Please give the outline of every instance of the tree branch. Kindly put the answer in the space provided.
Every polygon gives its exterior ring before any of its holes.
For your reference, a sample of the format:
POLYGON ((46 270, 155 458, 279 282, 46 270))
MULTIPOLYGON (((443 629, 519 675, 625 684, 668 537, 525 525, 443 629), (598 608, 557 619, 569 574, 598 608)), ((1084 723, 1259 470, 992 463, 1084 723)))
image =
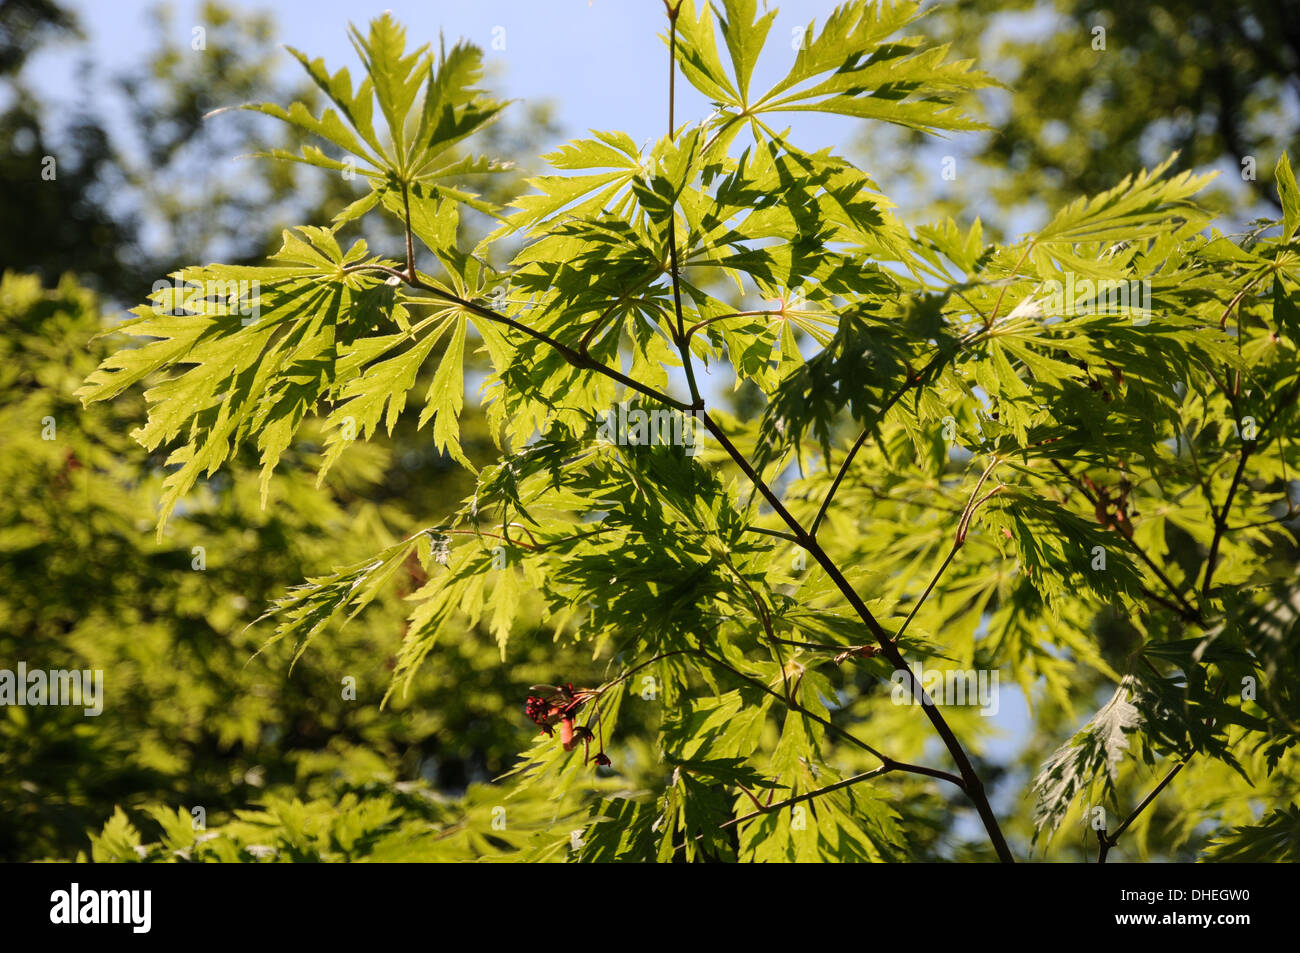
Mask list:
POLYGON ((343 274, 370 271, 376 271, 398 278, 414 288, 428 292, 471 313, 519 331, 553 348, 574 367, 596 371, 663 404, 684 412, 693 411, 694 407, 631 378, 597 360, 583 355, 547 334, 423 280, 418 275, 408 276, 396 269, 375 263, 350 266, 342 270, 343 274))
MULTIPOLYGON (((1099 832, 1099 844, 1098 863, 1105 863, 1109 850, 1117 844, 1119 838, 1137 818, 1155 799, 1191 759, 1195 751, 1174 766, 1111 835, 1104 829, 1099 832)), ((1223 689, 1227 680, 1222 680, 1219 685, 1216 695, 1216 700, 1222 697, 1223 689)), ((1206 726, 1214 726, 1215 720, 1211 718, 1206 720, 1206 726)), ((1143 655, 1144 660, 1150 667, 1150 663, 1143 655)))
POLYGON ((733 312, 698 321, 685 331, 685 338, 688 343, 691 337, 698 331, 709 325, 720 321, 744 317, 775 316, 783 312, 768 310, 752 310, 733 312))
MULTIPOLYGON (((676 239, 676 199, 669 206, 668 237, 670 273, 676 319, 676 342, 680 352, 687 381, 692 400, 692 409, 702 408, 703 404, 694 373, 689 341, 686 332, 681 296, 678 253, 676 239)), ((682 4, 682 0, 674 4, 664 0, 670 22, 669 61, 669 76, 668 135, 670 142, 674 135, 676 21, 682 4)))
POLYGON ((741 816, 733 818, 719 825, 719 829, 724 829, 775 811, 852 785, 873 778, 878 777, 897 769, 889 765, 883 765, 870 771, 864 772, 812 791, 801 794, 776 803, 762 806, 757 810, 741 816))
POLYGON ((981 498, 976 499, 978 492, 1001 460, 995 456, 979 478, 962 513, 952 546, 947 556, 909 613, 904 622, 894 637, 895 643, 901 638, 910 623, 935 587, 939 579, 946 570, 959 550, 963 545, 968 532, 970 522, 977 508, 1002 488, 997 487, 981 498))
MULTIPOLYGON (((852 462, 870 434, 870 427, 864 427, 843 461, 809 529, 811 535, 815 535, 830 506, 834 496, 847 473, 852 462)), ((876 416, 876 420, 880 421, 889 410, 911 389, 921 384, 951 356, 939 350, 920 371, 911 375, 908 379, 884 404, 876 416)), ((972 343, 985 331, 978 331, 965 335, 957 344, 958 349, 972 343)))
MULTIPOLYGON (((1199 624, 1203 622, 1202 615, 1192 605, 1159 567, 1131 537, 1123 533, 1118 533, 1121 539, 1125 540, 1126 544, 1146 565, 1175 598, 1179 605, 1175 606, 1166 600, 1144 588, 1144 593, 1150 598, 1177 613, 1187 621, 1199 624)), ((1095 507, 1097 499, 1091 492, 1071 471, 1054 458, 1051 463, 1095 507)))
POLYGON ((947 781, 964 791, 968 788, 962 778, 944 771, 898 761, 885 755, 852 734, 806 708, 793 699, 787 699, 764 683, 740 671, 721 659, 714 657, 702 649, 693 649, 692 652, 779 700, 790 710, 797 712, 821 725, 836 736, 870 753, 882 762, 882 767, 888 767, 892 770, 904 771, 947 781))
POLYGON ((728 567, 749 596, 754 606, 755 613, 773 649, 777 663, 780 667, 784 691, 787 699, 793 700, 784 654, 780 646, 781 641, 775 636, 768 608, 732 561, 729 554, 724 554, 728 567))
POLYGON ((1099 846, 1098 863, 1105 863, 1110 849, 1115 846, 1120 836, 1155 799, 1182 769, 1188 762, 1190 758, 1177 763, 1143 800, 1113 834, 1109 834, 1104 829, 1099 832, 1099 846))
POLYGON ((1205 572, 1201 591, 1203 599, 1208 598, 1217 561, 1218 553, 1227 524, 1228 516, 1232 502, 1241 482, 1251 451, 1251 444, 1243 444, 1239 461, 1230 486, 1219 513, 1215 517, 1215 530, 1207 557, 1205 572))
MULTIPOLYGON (((702 416, 706 427, 713 435, 791 530, 802 545, 822 567, 876 639, 882 653, 897 670, 905 673, 913 697, 927 699, 923 688, 889 636, 836 564, 817 542, 789 512, 781 501, 734 445, 711 416, 706 411, 702 416)), ((963 789, 975 805, 999 859, 1006 863, 1014 861, 985 793, 982 783, 960 743, 936 706, 931 702, 921 706, 956 763, 960 772, 963 789)))

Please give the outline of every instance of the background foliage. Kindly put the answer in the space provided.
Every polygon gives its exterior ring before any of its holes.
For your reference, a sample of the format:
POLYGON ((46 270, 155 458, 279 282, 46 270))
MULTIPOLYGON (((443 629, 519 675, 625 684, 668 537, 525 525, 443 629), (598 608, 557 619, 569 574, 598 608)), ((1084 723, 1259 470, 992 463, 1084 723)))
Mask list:
MULTIPOLYGON (((5 857, 127 859, 993 859, 993 850, 960 786, 906 767, 953 768, 919 709, 892 703, 886 650, 836 658, 870 639, 835 571, 913 663, 997 670, 1032 703, 1032 720, 1011 759, 989 757, 990 723, 970 708, 944 708, 1018 858, 1095 856, 1094 807, 1112 831, 1172 768, 1168 788, 1124 830, 1114 858, 1294 859, 1296 606, 1293 491, 1298 193, 1278 139, 1251 140, 1273 176, 1250 201, 1275 201, 1281 222, 1220 235, 1211 214, 1234 200, 1188 172, 1242 148, 1228 118, 1286 108, 1271 77, 1286 73, 1245 11, 1232 87, 1182 71, 1161 84, 1128 54, 1082 69, 1067 28, 1055 53, 1015 51, 1042 84, 1009 81, 1010 115, 981 157, 1050 208, 1041 228, 1017 242, 935 198, 930 225, 897 218, 875 181, 830 150, 791 143, 776 114, 816 109, 867 119, 873 151, 884 128, 965 135, 981 74, 917 36, 912 4, 847 5, 811 29, 786 81, 771 92, 748 88, 767 19, 752 3, 726 2, 715 16, 686 3, 675 26, 679 74, 715 102, 716 113, 644 148, 615 132, 592 133, 547 156, 552 171, 523 181, 530 131, 504 127, 465 44, 412 54, 392 20, 359 26, 356 44, 372 86, 303 57, 314 85, 277 89, 266 68, 270 20, 249 18, 246 63, 157 55, 150 74, 123 82, 152 168, 132 173, 89 119, 78 171, 47 191, 20 185, 44 147, 10 150, 6 210, 50 201, 73 235, 25 236, 0 289, 5 327, 0 657, 43 667, 104 667, 112 703, 97 720, 57 708, 7 709, 0 723, 5 857), (664 390, 694 402, 693 363, 711 410, 701 449, 600 443, 596 425, 617 399, 651 411, 664 390), (258 324, 156 291, 124 327, 67 270, 110 297, 138 302, 160 272, 215 257, 228 263, 185 275, 264 281, 258 324), (206 108, 250 99, 288 123, 273 133, 232 113, 211 119, 252 147, 307 163, 257 163, 259 178, 184 190, 186 151, 210 148, 206 108), (598 769, 523 718, 530 684, 601 686, 597 742, 614 763, 598 769), (1066 275, 1151 281, 1156 312, 1146 325, 1121 315, 1052 313, 1041 289, 1066 275), (1152 104, 1057 148, 1043 124, 1101 83, 1125 89, 1146 76, 1152 104), (132 219, 97 201, 104 177, 121 177, 176 239, 165 259, 132 250, 132 219), (1153 118, 1182 108, 1219 114, 1218 137, 1170 137, 1153 118), (756 469, 836 571, 779 536, 791 529, 736 457, 756 469), (110 323, 155 343, 92 336, 110 323), (230 219, 190 214, 199 200, 230 211, 230 219), (630 393, 596 365, 643 382, 630 393)), ((919 24, 956 42, 991 33, 995 11, 960 3, 919 24)), ((4 121, 40 132, 39 106, 19 96, 4 121)), ((22 5, 33 27, 69 28, 57 7, 22 5)), ((1200 15, 1162 6, 1175 24, 1200 15)))

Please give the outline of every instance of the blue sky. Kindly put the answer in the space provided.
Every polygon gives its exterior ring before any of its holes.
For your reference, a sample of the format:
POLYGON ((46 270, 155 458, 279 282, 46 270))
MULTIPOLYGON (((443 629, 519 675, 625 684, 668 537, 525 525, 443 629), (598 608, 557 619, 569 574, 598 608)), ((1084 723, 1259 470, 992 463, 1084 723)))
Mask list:
MULTIPOLYGON (((408 43, 437 42, 440 29, 449 42, 462 36, 478 44, 498 70, 492 89, 513 99, 551 99, 559 108, 559 117, 569 136, 590 129, 624 129, 640 142, 663 135, 666 120, 666 50, 659 36, 666 22, 662 0, 441 0, 418 2, 337 0, 249 3, 235 1, 229 5, 247 11, 271 9, 277 17, 281 43, 324 58, 331 66, 348 65, 355 71, 356 58, 345 34, 346 23, 362 24, 389 9, 408 28, 408 43)), ((68 5, 76 11, 89 36, 94 66, 105 77, 136 63, 154 45, 158 21, 151 15, 152 3, 135 0, 112 2, 73 0, 68 5)), ((829 0, 783 0, 754 82, 760 86, 782 75, 793 59, 792 31, 834 9, 829 0)), ((46 96, 65 100, 77 91, 65 48, 40 53, 30 64, 25 77, 46 96)), ((811 144, 834 145, 852 140, 857 124, 847 117, 794 116, 798 134, 811 144)), ((204 25, 197 14, 200 4, 187 1, 173 4, 172 39, 188 46, 193 28, 204 25)), ((707 115, 711 107, 686 83, 678 81, 678 121, 707 115)), ((300 69, 286 53, 282 58, 285 71, 300 69)), ((222 42, 218 31, 207 35, 208 45, 222 42)))
MULTIPOLYGON (((356 74, 357 61, 346 35, 346 23, 361 25, 389 9, 407 27, 410 45, 464 37, 481 46, 493 71, 489 87, 504 98, 553 102, 563 135, 549 146, 592 129, 623 129, 641 144, 662 136, 666 122, 666 50, 659 35, 667 25, 661 0, 296 0, 224 0, 228 5, 245 12, 272 10, 278 22, 279 42, 324 58, 332 68, 348 64, 356 74)), ((89 38, 88 48, 71 55, 69 45, 49 45, 30 61, 23 77, 48 103, 70 103, 81 94, 75 66, 88 53, 98 86, 129 67, 138 67, 160 40, 154 0, 63 0, 79 17, 89 38)), ((999 219, 1011 236, 1032 230, 1047 220, 1047 211, 1027 196, 1025 206, 1011 210, 988 207, 986 171, 961 159, 978 151, 979 136, 968 133, 931 141, 926 151, 905 156, 879 155, 865 167, 910 221, 923 202, 904 171, 933 165, 937 181, 941 157, 951 153, 963 164, 956 181, 937 188, 990 220, 999 219)), ((814 19, 821 25, 837 0, 759 0, 779 10, 753 80, 756 87, 768 86, 785 73, 794 57, 792 37, 814 19)), ((864 127, 851 118, 802 112, 778 117, 792 128, 795 141, 805 148, 830 147, 854 160, 863 159, 854 146, 864 127)), ((1005 80, 1016 81, 994 53, 999 36, 1011 34, 1027 40, 1054 27, 1053 15, 1042 10, 999 14, 981 39, 978 66, 1005 80)), ((169 28, 173 43, 188 47, 194 27, 202 26, 199 0, 174 0, 169 28)), ((678 122, 702 118, 712 110, 703 97, 678 76, 678 122)), ((985 119, 996 124, 1007 102, 993 91, 987 95, 985 119)), ((1221 184, 1246 195, 1231 163, 1220 163, 1221 184)), ((287 78, 301 75, 299 65, 283 52, 280 66, 287 78)), ((114 105, 105 98, 102 108, 115 125, 114 105)), ((208 30, 208 45, 221 43, 220 30, 208 30)))
MULTIPOLYGON (((461 36, 481 46, 492 73, 487 85, 496 96, 525 101, 550 101, 562 134, 546 147, 593 130, 625 129, 641 145, 664 135, 667 119, 667 51, 660 35, 667 25, 662 0, 425 0, 416 3, 397 0, 290 0, 279 2, 225 1, 242 12, 272 11, 277 21, 279 43, 322 57, 332 69, 346 64, 356 76, 359 64, 345 32, 348 22, 361 26, 388 9, 407 27, 409 46, 438 42, 440 30, 449 44, 461 36)), ((161 41, 158 30, 168 29, 171 43, 187 49, 195 27, 203 26, 198 0, 175 0, 167 24, 155 17, 153 0, 63 0, 78 16, 88 40, 86 47, 52 43, 30 60, 23 78, 50 105, 70 104, 83 94, 76 67, 85 59, 93 69, 97 104, 111 127, 125 127, 120 101, 98 93, 113 76, 140 66, 161 41)), ((978 151, 978 137, 961 133, 948 140, 935 139, 925 152, 904 157, 879 156, 865 168, 906 215, 922 204, 906 172, 932 165, 936 184, 943 155, 964 156, 978 151)), ((793 38, 815 19, 819 29, 836 0, 783 0, 769 4, 779 10, 752 82, 763 89, 785 75, 795 56, 793 38)), ((854 118, 796 112, 777 117, 804 149, 829 147, 855 161, 863 161, 854 143, 863 135, 863 125, 854 118)), ((981 204, 987 189, 975 164, 965 164, 957 182, 941 184, 942 192, 956 195, 989 218, 981 204)), ((676 118, 679 124, 707 117, 712 106, 678 74, 676 118)), ((296 80, 304 74, 288 52, 281 52, 280 67, 286 78, 296 80)), ((1038 224, 1031 218, 1003 214, 1016 232, 1038 224)), ((208 48, 223 42, 220 29, 207 29, 208 48)))

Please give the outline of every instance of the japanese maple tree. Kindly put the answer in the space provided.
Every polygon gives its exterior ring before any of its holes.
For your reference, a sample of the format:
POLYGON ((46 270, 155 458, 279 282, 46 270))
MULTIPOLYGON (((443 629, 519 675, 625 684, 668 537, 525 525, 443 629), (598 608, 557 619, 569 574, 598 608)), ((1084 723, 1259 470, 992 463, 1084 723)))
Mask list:
MULTIPOLYGON (((755 89, 753 73, 774 18, 750 0, 666 0, 665 135, 643 146, 621 131, 594 132, 546 156, 555 169, 502 209, 465 186, 503 163, 465 151, 505 107, 480 89, 481 55, 471 44, 408 50, 403 29, 387 15, 352 33, 362 77, 293 52, 331 103, 317 116, 301 104, 249 106, 317 135, 321 146, 269 156, 357 176, 366 190, 331 222, 292 229, 266 265, 189 267, 162 284, 120 329, 144 341, 116 352, 83 386, 84 401, 107 400, 147 380, 148 420, 135 435, 148 450, 170 450, 161 520, 245 444, 260 452, 265 503, 272 473, 308 418, 323 418, 322 475, 356 442, 414 412, 439 450, 470 468, 459 438, 468 351, 491 367, 478 391, 501 450, 454 518, 290 591, 270 608, 275 636, 299 645, 370 605, 413 557, 423 568, 390 692, 436 658, 440 633, 486 620, 503 657, 536 611, 557 631, 554 682, 527 697, 527 713, 543 730, 504 785, 550 792, 581 788, 636 763, 655 788, 598 789, 577 855, 585 859, 906 859, 919 822, 911 798, 957 795, 947 810, 974 809, 988 843, 973 856, 1013 860, 1002 826, 1011 820, 1047 837, 1070 815, 1092 817, 1101 858, 1150 813, 1130 789, 1160 764, 1159 794, 1187 764, 1222 767, 1229 790, 1293 791, 1297 726, 1292 475, 1299 368, 1300 195, 1285 155, 1276 164, 1284 219, 1225 237, 1194 199, 1207 178, 1163 164, 1062 209, 1038 231, 1004 247, 984 242, 980 222, 903 223, 872 177, 829 148, 792 142, 781 115, 817 111, 945 135, 978 128, 961 105, 987 78, 905 30, 921 14, 917 2, 846 2, 798 37, 783 80, 755 89), (988 731, 977 710, 897 701, 925 698, 924 668, 999 670, 1060 719, 1062 746, 1034 779, 1035 800, 994 809, 973 743, 988 731), (651 699, 662 711, 650 746, 622 745, 619 713, 651 699), (405 243, 379 251, 347 236, 365 216, 392 216, 405 243), (711 116, 685 123, 673 110, 678 73, 715 105, 711 116), (565 670, 591 655, 608 662, 605 681, 575 689, 565 670), (461 218, 489 216, 493 230, 471 248, 461 218), (1077 733, 1075 710, 1111 696, 1077 733)), ((1260 822, 1225 798, 1194 817, 1224 826, 1220 853, 1267 851, 1285 804, 1260 822)), ((571 840, 564 829, 526 856, 552 856, 571 840)))

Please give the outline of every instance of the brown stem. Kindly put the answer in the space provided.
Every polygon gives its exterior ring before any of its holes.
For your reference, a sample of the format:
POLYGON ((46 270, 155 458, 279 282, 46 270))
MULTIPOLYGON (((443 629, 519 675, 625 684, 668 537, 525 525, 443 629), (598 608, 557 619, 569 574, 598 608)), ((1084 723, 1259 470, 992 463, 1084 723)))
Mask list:
POLYGON ((342 270, 344 274, 367 271, 377 271, 399 278, 412 287, 428 292, 465 310, 489 320, 508 326, 550 346, 575 367, 594 371, 619 382, 659 402, 684 412, 696 409, 691 405, 687 404, 631 378, 590 357, 586 357, 554 338, 546 334, 423 280, 418 276, 408 276, 396 269, 375 263, 350 266, 342 270))
POLYGON ((693 651, 689 649, 677 649, 656 655, 651 658, 632 667, 600 687, 596 692, 601 693, 624 681, 636 672, 668 657, 693 651))
POLYGON ((416 277, 413 238, 409 203, 408 188, 407 184, 403 181, 402 192, 404 211, 405 238, 407 269, 407 282, 414 284, 416 277))
POLYGON ((752 601, 756 615, 773 649, 777 662, 780 667, 783 687, 786 698, 793 702, 793 697, 789 680, 784 654, 780 646, 781 640, 776 637, 772 626, 769 609, 727 555, 727 564, 752 601))
MULTIPOLYGON (((1193 752, 1174 766, 1112 834, 1108 834, 1105 829, 1099 832, 1099 846, 1098 863, 1105 863, 1109 850, 1117 844, 1119 838, 1145 809, 1150 805, 1161 792, 1186 765, 1195 752, 1193 752)), ((1221 680, 1216 695, 1216 700, 1221 698, 1227 680, 1221 680)), ((1206 720, 1206 726, 1212 726, 1216 723, 1212 717, 1206 720)), ((1154 672, 1154 667, 1143 655, 1143 659, 1154 672)), ((1154 673, 1160 678, 1159 672, 1154 673)))
POLYGON ((1208 555, 1202 589, 1202 598, 1208 598, 1210 592, 1213 574, 1215 570, 1220 546, 1226 527, 1231 504, 1241 482, 1251 451, 1251 444, 1244 444, 1240 454, 1240 458, 1229 489, 1219 512, 1215 517, 1215 529, 1208 555))
POLYGON ((1005 292, 1007 288, 1034 246, 1034 241, 1027 244, 1026 248, 1006 279, 1007 283, 1001 286, 993 308, 986 322, 986 329, 991 329, 997 319, 1005 292))
POLYGON ((883 765, 875 769, 858 774, 818 789, 801 794, 773 804, 762 805, 750 794, 750 798, 758 809, 745 815, 733 818, 719 825, 719 829, 724 829, 806 800, 810 800, 820 795, 832 792, 872 778, 878 777, 898 768, 892 765, 883 765))
POLYGON ((1099 846, 1098 863, 1105 863, 1110 849, 1115 846, 1120 836, 1173 779, 1189 761, 1184 760, 1174 766, 1137 807, 1112 835, 1105 830, 1099 831, 1099 846))
POLYGON ((690 339, 696 332, 713 323, 720 321, 743 317, 774 316, 779 315, 783 312, 768 310, 753 310, 728 313, 711 318, 699 321, 688 328, 685 333, 685 338, 688 343, 690 339))
POLYGON ((888 766, 895 770, 904 771, 947 781, 964 790, 967 786, 962 778, 945 771, 898 761, 882 753, 844 729, 811 711, 792 699, 787 699, 759 680, 745 674, 721 659, 715 657, 701 649, 693 649, 692 652, 784 703, 788 710, 796 712, 819 724, 838 737, 870 753, 882 762, 882 766, 888 766))
MULTIPOLYGON (((1175 606, 1143 587, 1147 596, 1182 616, 1187 621, 1200 624, 1203 620, 1200 612, 1194 608, 1167 576, 1159 567, 1132 538, 1123 533, 1118 533, 1130 550, 1136 554, 1176 599, 1179 605, 1175 606)), ((1096 505, 1098 499, 1072 472, 1057 460, 1051 460, 1052 465, 1091 503, 1096 505)))
MULTIPOLYGON (((847 473, 852 462, 870 434, 870 427, 864 427, 842 463, 809 529, 810 534, 814 537, 829 508, 834 496, 847 473)), ((920 371, 910 376, 886 401, 876 416, 878 422, 907 391, 920 384, 947 359, 948 355, 941 351, 934 355, 920 371)), ((978 332, 964 336, 958 346, 965 346, 976 339, 978 332)))
MULTIPOLYGON (((706 411, 702 416, 706 427, 796 536, 801 544, 817 561, 865 624, 879 645, 882 653, 897 670, 905 673, 913 697, 926 698, 924 690, 896 646, 834 561, 794 517, 706 411)), ((936 706, 932 703, 921 706, 950 753, 960 772, 963 789, 975 805, 999 859, 1005 862, 1014 862, 983 788, 983 784, 960 743, 936 706)))
POLYGON ((997 487, 983 497, 976 499, 980 489, 1000 461, 996 457, 983 472, 971 494, 968 503, 961 516, 951 549, 922 594, 918 599, 894 637, 895 642, 899 641, 909 625, 931 593, 959 550, 963 546, 969 528, 969 524, 977 508, 999 491, 1002 487, 997 487))
MULTIPOLYGON (((680 352, 687 381, 692 400, 692 409, 702 408, 703 404, 695 378, 689 342, 686 334, 680 287, 679 262, 676 238, 676 207, 675 197, 668 210, 668 239, 671 280, 676 318, 676 342, 680 352)), ((669 69, 668 135, 670 142, 674 135, 676 22, 681 6, 681 0, 675 4, 665 1, 670 23, 669 69)))
POLYGON ((584 334, 579 343, 578 351, 583 357, 587 357, 589 347, 592 340, 603 326, 606 318, 621 305, 625 303, 637 292, 661 272, 657 272, 641 280, 641 281, 626 291, 607 308, 584 334))

